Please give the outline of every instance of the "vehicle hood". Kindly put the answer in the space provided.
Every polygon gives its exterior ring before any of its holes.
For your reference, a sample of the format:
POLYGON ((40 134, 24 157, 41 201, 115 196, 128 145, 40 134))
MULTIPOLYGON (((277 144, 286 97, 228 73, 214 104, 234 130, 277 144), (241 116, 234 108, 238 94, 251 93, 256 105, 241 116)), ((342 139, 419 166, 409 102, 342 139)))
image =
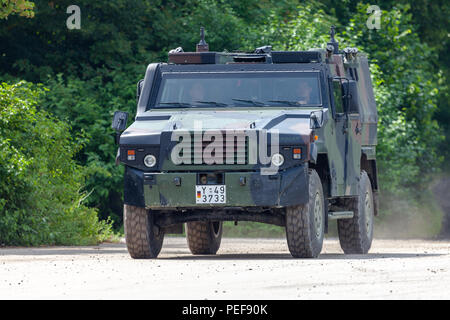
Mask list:
POLYGON ((160 144, 160 138, 162 133, 172 132, 176 130, 190 131, 223 130, 267 130, 268 133, 277 132, 280 134, 280 144, 285 140, 289 140, 289 144, 309 143, 311 134, 310 123, 310 113, 318 108, 308 108, 292 110, 286 109, 259 109, 234 110, 189 110, 165 112, 161 111, 149 111, 137 116, 135 121, 127 130, 122 133, 120 140, 120 145, 136 145, 147 144, 156 145, 160 144))

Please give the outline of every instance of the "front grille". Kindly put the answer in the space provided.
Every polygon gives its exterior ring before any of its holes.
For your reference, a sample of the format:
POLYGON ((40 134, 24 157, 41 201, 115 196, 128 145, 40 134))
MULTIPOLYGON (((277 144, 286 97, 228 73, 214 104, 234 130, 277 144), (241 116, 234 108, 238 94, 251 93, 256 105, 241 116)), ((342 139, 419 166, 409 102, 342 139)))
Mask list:
MULTIPOLYGON (((191 133, 191 165, 244 165, 248 164, 248 138, 244 132, 232 132, 222 131, 222 142, 220 138, 214 139, 214 134, 210 133, 205 135, 205 132, 203 135, 191 133)), ((183 163, 185 166, 187 163, 183 163)))

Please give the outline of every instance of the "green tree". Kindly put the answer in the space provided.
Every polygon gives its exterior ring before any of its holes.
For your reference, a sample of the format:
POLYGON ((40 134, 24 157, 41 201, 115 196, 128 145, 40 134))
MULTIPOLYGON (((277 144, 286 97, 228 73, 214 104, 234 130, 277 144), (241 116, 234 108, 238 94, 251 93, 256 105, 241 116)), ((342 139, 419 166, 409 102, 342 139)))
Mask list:
POLYGON ((86 207, 83 203, 88 194, 83 191, 84 171, 72 158, 82 147, 78 140, 73 138, 68 125, 45 112, 36 110, 36 106, 44 90, 25 82, 12 85, 1 83, 0 89, 0 244, 19 245, 60 244, 93 244, 112 236, 110 224, 105 221, 99 222, 96 210, 86 207))

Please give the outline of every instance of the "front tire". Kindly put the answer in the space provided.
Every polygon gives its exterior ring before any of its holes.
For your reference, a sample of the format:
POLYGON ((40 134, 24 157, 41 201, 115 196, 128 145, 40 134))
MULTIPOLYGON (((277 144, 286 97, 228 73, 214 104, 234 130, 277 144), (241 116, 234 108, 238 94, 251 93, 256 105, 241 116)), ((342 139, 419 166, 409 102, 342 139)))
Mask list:
POLYGON ((340 245, 345 254, 367 254, 371 246, 373 235, 374 206, 372 189, 370 180, 366 172, 362 171, 360 175, 359 190, 359 194, 358 198, 349 200, 348 209, 354 212, 354 215, 352 219, 342 219, 338 220, 338 232, 340 245))
POLYGON ((294 258, 315 258, 320 254, 323 245, 325 214, 325 204, 322 186, 320 178, 315 170, 310 170, 309 175, 309 202, 303 205, 288 207, 286 210, 286 234, 289 251, 294 258))
POLYGON ((214 255, 218 250, 220 246, 223 231, 222 222, 198 221, 193 222, 187 222, 187 230, 186 232, 188 245, 190 250, 192 254, 197 254, 214 255))
POLYGON ((131 257, 135 259, 148 259, 157 257, 161 250, 164 238, 164 232, 162 228, 158 228, 153 222, 153 216, 144 208, 128 205, 124 205, 124 221, 125 237, 128 250, 131 257))

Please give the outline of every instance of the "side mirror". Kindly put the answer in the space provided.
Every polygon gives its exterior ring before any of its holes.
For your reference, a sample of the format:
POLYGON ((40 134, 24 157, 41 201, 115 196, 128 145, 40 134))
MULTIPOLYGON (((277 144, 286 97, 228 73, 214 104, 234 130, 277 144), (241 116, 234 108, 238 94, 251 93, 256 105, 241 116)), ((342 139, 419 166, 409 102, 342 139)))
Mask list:
POLYGON ((112 128, 118 132, 121 132, 125 130, 126 128, 128 117, 129 116, 128 112, 118 111, 117 110, 114 114, 112 124, 112 128))
POLYGON ((142 80, 139 80, 138 84, 137 82, 137 86, 136 99, 137 99, 136 102, 139 103, 139 99, 141 94, 144 82, 143 78, 142 80))
POLYGON ((321 111, 315 111, 311 112, 310 117, 310 129, 318 129, 322 127, 324 122, 323 111, 319 110, 321 111))
POLYGON ((354 113, 358 113, 359 115, 359 98, 356 81, 352 80, 348 80, 350 81, 345 81, 342 83, 344 95, 343 97, 345 102, 345 112, 350 114, 354 113))

